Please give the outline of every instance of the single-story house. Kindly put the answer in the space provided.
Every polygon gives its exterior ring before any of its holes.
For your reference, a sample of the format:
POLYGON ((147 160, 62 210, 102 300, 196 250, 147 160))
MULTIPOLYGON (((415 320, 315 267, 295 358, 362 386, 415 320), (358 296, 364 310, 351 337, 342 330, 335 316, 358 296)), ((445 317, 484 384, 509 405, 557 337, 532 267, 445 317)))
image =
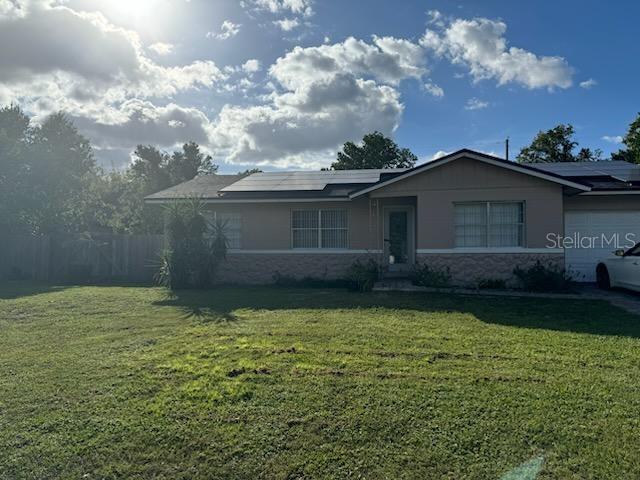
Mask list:
POLYGON ((241 283, 264 283, 272 281, 275 271, 287 276, 337 278, 357 259, 373 258, 382 265, 385 272, 405 272, 420 262, 440 268, 448 267, 455 284, 472 284, 483 279, 512 279, 513 268, 533 265, 537 261, 566 268, 577 280, 594 281, 596 261, 618 246, 596 238, 616 236, 621 246, 640 239, 640 166, 618 161, 525 165, 465 149, 410 169, 272 172, 244 176, 226 175, 203 176, 146 197, 150 204, 197 196, 210 207, 212 218, 225 219, 230 250, 221 272, 222 280, 241 283))

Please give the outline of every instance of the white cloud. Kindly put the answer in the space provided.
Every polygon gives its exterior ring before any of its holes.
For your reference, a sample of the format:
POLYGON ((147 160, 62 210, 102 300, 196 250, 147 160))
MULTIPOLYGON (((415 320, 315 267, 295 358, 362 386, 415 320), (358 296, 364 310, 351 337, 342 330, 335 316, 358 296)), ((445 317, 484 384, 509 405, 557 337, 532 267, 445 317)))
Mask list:
POLYGON ((483 101, 477 98, 472 98, 467 101, 465 107, 463 107, 467 110, 477 110, 486 108, 489 106, 489 102, 483 101))
MULTIPOLYGON (((228 161, 239 164, 276 165, 282 167, 305 166, 305 159, 324 159, 335 156, 335 150, 347 140, 357 140, 374 129, 390 135, 398 125, 403 109, 399 92, 394 88, 402 79, 421 78, 427 71, 422 49, 409 41, 390 37, 374 37, 371 43, 349 38, 340 43, 307 48, 297 47, 277 60, 269 69, 268 74, 275 88, 262 105, 248 107, 228 105, 223 108, 212 128, 212 143, 226 149, 228 161)), ((434 85, 433 92, 439 92, 434 85)))
POLYGON ((427 82, 423 85, 425 90, 426 91, 433 96, 438 98, 442 98, 444 95, 444 90, 439 86, 430 82, 427 82))
POLYGON ((623 137, 619 135, 611 136, 606 135, 602 137, 602 139, 608 142, 615 144, 621 144, 623 141, 623 137))
POLYGON ((300 21, 296 18, 284 18, 286 19, 278 20, 272 22, 282 30, 286 32, 290 31, 300 26, 300 21))
POLYGON ((242 70, 246 73, 255 73, 261 70, 261 66, 260 62, 256 59, 249 59, 241 66, 242 70))
MULTIPOLYGON (((540 88, 567 88, 571 86, 573 71, 564 58, 556 56, 539 56, 524 49, 508 46, 505 34, 508 26, 503 22, 480 17, 470 20, 456 19, 440 26, 434 23, 436 30, 427 30, 420 42, 424 47, 433 51, 438 55, 446 57, 454 63, 467 66, 474 80, 496 79, 500 85, 511 83, 517 83, 531 89, 540 88)), ((438 22, 443 19, 437 17, 438 22)))
MULTIPOLYGON (((535 75, 549 59, 506 47, 503 24, 484 19, 450 21, 432 12, 430 28, 419 44, 406 39, 374 36, 368 41, 351 38, 331 44, 328 37, 321 46, 296 47, 279 58, 266 70, 264 81, 255 82, 256 74, 264 68, 256 58, 220 69, 213 61, 197 61, 184 65, 160 66, 148 54, 168 55, 174 46, 160 42, 144 48, 137 33, 115 26, 101 14, 77 12, 69 7, 72 3, 54 6, 47 0, 0 1, 0 44, 14 46, 0 51, 0 102, 17 101, 36 116, 62 109, 70 114, 82 132, 94 140, 98 156, 115 162, 139 143, 151 143, 167 149, 187 140, 215 146, 218 153, 234 164, 309 167, 326 166, 341 144, 375 130, 391 135, 398 126, 403 112, 398 85, 406 79, 416 79, 426 92, 438 98, 444 95, 442 88, 430 81, 427 54, 436 53, 468 67, 473 78, 495 78, 499 83, 518 82, 534 88, 535 82, 521 72, 507 77, 501 69, 525 56, 535 75), (198 108, 175 104, 172 96, 198 89, 204 94, 231 93, 243 95, 242 104, 226 104, 213 119, 198 108), (270 93, 255 91, 261 85, 270 93), (499 59, 489 60, 492 51, 499 59), (482 23, 489 22, 493 30, 482 23)), ((253 8, 277 17, 268 19, 306 23, 313 12, 310 0, 244 0, 253 8)), ((217 32, 210 32, 209 37, 225 39, 237 35, 241 25, 226 20, 217 32)), ((542 86, 561 86, 550 72, 542 86)))
POLYGON ((592 78, 588 78, 590 79, 580 82, 579 86, 582 88, 586 89, 590 89, 598 85, 598 82, 594 79, 592 78))
MULTIPOLYGON (((54 111, 63 110, 73 118, 80 130, 92 139, 97 149, 98 158, 113 161, 121 155, 117 148, 130 148, 143 141, 165 146, 191 139, 208 142, 209 120, 197 110, 172 104, 156 106, 150 100, 161 103, 175 94, 203 87, 209 89, 220 88, 228 77, 212 61, 196 61, 187 65, 161 66, 148 57, 136 33, 113 25, 102 14, 78 12, 65 6, 51 6, 47 1, 24 2, 14 10, 6 9, 6 1, 0 0, 0 44, 12 45, 12 49, 0 49, 0 100, 4 103, 17 102, 37 119, 54 111)), ((170 50, 165 46, 156 45, 148 47, 160 53, 170 50)))
POLYGON ((344 42, 304 48, 298 46, 284 56, 279 58, 270 68, 270 73, 280 84, 289 89, 295 89, 305 84, 332 77, 339 72, 348 72, 358 76, 369 76, 374 77, 385 83, 396 85, 402 80, 408 78, 420 78, 427 73, 423 52, 419 46, 406 40, 389 37, 374 37, 373 45, 349 36, 344 42))
POLYGON ((253 8, 259 10, 264 10, 274 14, 294 14, 309 17, 313 15, 312 2, 311 0, 246 0, 241 3, 246 7, 253 8))
POLYGON ((211 31, 206 33, 206 37, 221 40, 226 40, 230 38, 234 37, 238 34, 240 30, 241 24, 237 24, 229 20, 225 20, 221 25, 219 31, 215 32, 211 31))
POLYGON ((174 48, 174 45, 169 43, 162 42, 158 42, 149 46, 148 48, 152 51, 159 55, 167 55, 173 52, 174 48))
POLYGON ((123 101, 130 97, 154 97, 167 96, 200 86, 210 87, 225 79, 224 75, 212 61, 198 61, 182 66, 163 67, 157 64, 145 55, 137 34, 113 25, 102 15, 77 12, 63 6, 52 7, 30 4, 30 9, 20 16, 0 17, 0 44, 12 45, 12 49, 0 49, 0 87, 6 95, 35 106, 48 104, 52 110, 63 109, 71 113, 99 111, 102 104, 123 101))
POLYGON ((191 140, 203 144, 207 144, 209 140, 208 130, 210 126, 206 115, 197 109, 182 107, 172 103, 159 107, 147 101, 134 99, 126 101, 113 110, 109 120, 97 120, 84 117, 72 117, 75 123, 82 132, 89 137, 96 146, 109 149, 130 148, 138 144, 150 144, 168 147, 191 140))
POLYGON ((228 105, 223 108, 213 129, 213 143, 228 147, 228 160, 233 163, 271 164, 281 166, 304 165, 303 160, 308 154, 325 156, 328 150, 333 151, 346 140, 357 140, 370 131, 377 130, 389 134, 397 127, 403 108, 399 100, 399 93, 389 86, 379 85, 373 80, 358 79, 347 72, 320 80, 282 94, 274 94, 268 104, 246 108, 228 105))
POLYGON ((427 161, 431 161, 436 160, 450 154, 453 152, 442 151, 444 150, 439 150, 433 154, 427 161))

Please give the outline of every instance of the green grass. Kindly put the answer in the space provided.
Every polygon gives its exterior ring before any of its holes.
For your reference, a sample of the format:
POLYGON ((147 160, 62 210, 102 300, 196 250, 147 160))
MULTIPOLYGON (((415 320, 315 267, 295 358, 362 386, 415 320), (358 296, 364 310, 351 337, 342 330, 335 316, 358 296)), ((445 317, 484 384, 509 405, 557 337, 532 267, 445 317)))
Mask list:
POLYGON ((468 297, 415 294, 355 294, 337 290, 225 289, 203 292, 183 292, 171 298, 163 289, 136 287, 49 287, 7 283, 0 288, 0 479, 88 478, 218 479, 289 478, 464 478, 497 479, 529 461, 516 473, 538 468, 544 458, 539 478, 640 478, 640 319, 602 302, 468 297))

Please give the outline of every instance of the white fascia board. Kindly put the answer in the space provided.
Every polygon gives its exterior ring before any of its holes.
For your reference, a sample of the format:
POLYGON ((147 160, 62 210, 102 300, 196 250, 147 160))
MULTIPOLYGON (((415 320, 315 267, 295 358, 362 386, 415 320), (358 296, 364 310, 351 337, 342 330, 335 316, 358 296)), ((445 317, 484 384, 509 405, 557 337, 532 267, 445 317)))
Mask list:
POLYGON ((640 195, 640 190, 616 190, 614 191, 594 191, 584 192, 577 195, 579 196, 597 196, 620 195, 640 195))

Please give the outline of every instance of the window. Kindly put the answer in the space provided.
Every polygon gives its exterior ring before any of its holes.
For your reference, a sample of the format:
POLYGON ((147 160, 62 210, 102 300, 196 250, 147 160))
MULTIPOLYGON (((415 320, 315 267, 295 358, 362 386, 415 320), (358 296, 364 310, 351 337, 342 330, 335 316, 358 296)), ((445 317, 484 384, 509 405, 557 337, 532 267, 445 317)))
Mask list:
POLYGON ((329 249, 348 248, 348 235, 347 214, 346 210, 296 210, 292 211, 292 244, 293 248, 324 248, 329 249))
POLYGON ((455 245, 462 248, 477 247, 524 247, 524 204, 520 202, 475 202, 473 203, 459 203, 454 205, 455 227, 455 245))
POLYGON ((219 223, 223 228, 224 233, 227 239, 227 247, 230 249, 241 249, 242 229, 242 216, 238 213, 216 212, 212 212, 208 219, 212 224, 219 223))

